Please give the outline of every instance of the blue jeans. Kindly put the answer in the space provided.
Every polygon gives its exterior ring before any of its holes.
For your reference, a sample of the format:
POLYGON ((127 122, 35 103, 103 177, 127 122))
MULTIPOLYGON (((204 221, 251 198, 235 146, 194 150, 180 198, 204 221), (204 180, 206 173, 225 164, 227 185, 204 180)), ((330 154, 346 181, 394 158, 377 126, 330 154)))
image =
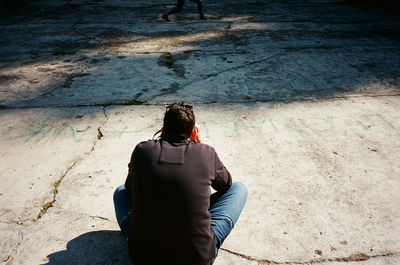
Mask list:
MULTIPOLYGON (((211 215, 211 225, 214 231, 216 238, 216 253, 214 261, 218 253, 218 250, 233 228, 239 217, 246 201, 248 193, 246 188, 241 182, 234 182, 229 190, 224 193, 218 192, 213 193, 210 197, 210 206, 209 211, 211 215)), ((123 184, 116 189, 114 193, 114 203, 117 221, 124 236, 128 237, 130 228, 129 213, 132 207, 131 198, 123 184)))

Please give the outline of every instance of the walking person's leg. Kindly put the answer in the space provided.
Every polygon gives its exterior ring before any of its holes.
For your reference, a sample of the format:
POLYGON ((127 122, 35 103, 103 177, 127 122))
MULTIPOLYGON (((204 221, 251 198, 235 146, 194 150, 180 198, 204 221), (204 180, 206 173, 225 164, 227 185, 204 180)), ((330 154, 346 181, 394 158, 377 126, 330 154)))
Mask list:
POLYGON ((236 182, 232 184, 229 190, 224 193, 217 192, 211 195, 210 200, 210 207, 209 211, 211 215, 211 224, 213 228, 217 240, 216 244, 217 252, 220 247, 225 239, 229 234, 233 228, 239 217, 241 213, 247 198, 248 192, 246 188, 241 182, 236 182))
POLYGON ((189 0, 196 3, 197 5, 198 10, 200 17, 200 19, 206 20, 206 17, 203 12, 202 0, 189 0))
POLYGON ((132 206, 131 198, 126 189, 124 185, 122 185, 118 187, 114 193, 113 197, 116 216, 117 221, 124 236, 127 238, 130 230, 130 223, 129 214, 131 210, 132 206))
POLYGON ((168 16, 172 14, 178 13, 183 9, 184 1, 185 0, 178 0, 177 5, 172 9, 171 9, 163 14, 162 17, 165 21, 169 21, 169 20, 168 16))

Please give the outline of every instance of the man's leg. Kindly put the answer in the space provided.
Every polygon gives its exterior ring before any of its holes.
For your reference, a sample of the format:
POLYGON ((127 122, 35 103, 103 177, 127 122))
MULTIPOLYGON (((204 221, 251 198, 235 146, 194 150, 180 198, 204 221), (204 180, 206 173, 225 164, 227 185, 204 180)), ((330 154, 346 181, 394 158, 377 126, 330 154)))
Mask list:
POLYGON ((178 0, 176 7, 166 12, 162 15, 162 18, 167 21, 169 21, 168 16, 172 14, 178 13, 179 12, 183 9, 184 1, 185 0, 178 0))
POLYGON ((113 197, 115 210, 117 221, 124 236, 127 238, 130 230, 130 225, 129 212, 131 211, 132 205, 131 198, 126 189, 124 185, 120 185, 116 190, 113 197))
POLYGON ((215 233, 217 241, 216 246, 218 250, 221 245, 233 228, 239 217, 243 208, 247 198, 248 192, 246 188, 241 182, 236 182, 232 184, 229 190, 224 193, 217 192, 211 195, 210 200, 210 207, 209 211, 211 215, 211 224, 215 233))
POLYGON ((200 19, 204 19, 205 21, 206 17, 203 12, 202 1, 203 0, 189 0, 198 4, 197 5, 197 6, 200 17, 200 19))

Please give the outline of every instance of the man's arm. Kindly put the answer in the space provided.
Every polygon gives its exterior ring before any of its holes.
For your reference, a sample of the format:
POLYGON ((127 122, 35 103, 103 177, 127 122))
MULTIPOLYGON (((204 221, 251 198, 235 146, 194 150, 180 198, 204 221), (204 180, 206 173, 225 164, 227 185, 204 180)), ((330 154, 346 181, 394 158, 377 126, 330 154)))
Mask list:
POLYGON ((219 192, 224 192, 228 190, 231 187, 232 183, 232 178, 230 174, 223 164, 220 160, 217 154, 215 152, 215 178, 212 182, 212 188, 219 192))
POLYGON ((135 160, 136 146, 134 150, 132 153, 131 157, 130 162, 128 165, 128 174, 125 183, 125 187, 129 194, 132 194, 132 190, 131 187, 134 176, 135 160))
POLYGON ((133 178, 133 169, 131 165, 131 163, 129 163, 128 166, 128 173, 125 183, 125 187, 128 193, 131 194, 131 184, 130 184, 133 178))
MULTIPOLYGON (((221 161, 215 151, 214 150, 215 160, 215 177, 211 185, 213 189, 220 192, 224 192, 228 190, 231 187, 232 183, 232 178, 230 174, 221 161)), ((196 137, 196 141, 202 145, 202 141, 200 131, 198 126, 194 127, 197 131, 196 137)))

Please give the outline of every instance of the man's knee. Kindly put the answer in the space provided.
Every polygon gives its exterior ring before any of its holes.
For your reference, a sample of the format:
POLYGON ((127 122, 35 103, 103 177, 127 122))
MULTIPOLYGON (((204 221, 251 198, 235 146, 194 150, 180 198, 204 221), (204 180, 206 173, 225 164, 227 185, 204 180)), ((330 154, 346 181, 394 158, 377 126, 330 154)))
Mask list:
POLYGON ((248 191, 244 184, 240 182, 234 182, 231 187, 230 190, 231 188, 233 192, 240 195, 244 200, 246 200, 248 195, 248 191))
POLYGON ((122 194, 126 192, 126 189, 124 184, 123 184, 118 187, 117 188, 114 192, 113 197, 114 203, 117 199, 117 198, 121 197, 122 194))

